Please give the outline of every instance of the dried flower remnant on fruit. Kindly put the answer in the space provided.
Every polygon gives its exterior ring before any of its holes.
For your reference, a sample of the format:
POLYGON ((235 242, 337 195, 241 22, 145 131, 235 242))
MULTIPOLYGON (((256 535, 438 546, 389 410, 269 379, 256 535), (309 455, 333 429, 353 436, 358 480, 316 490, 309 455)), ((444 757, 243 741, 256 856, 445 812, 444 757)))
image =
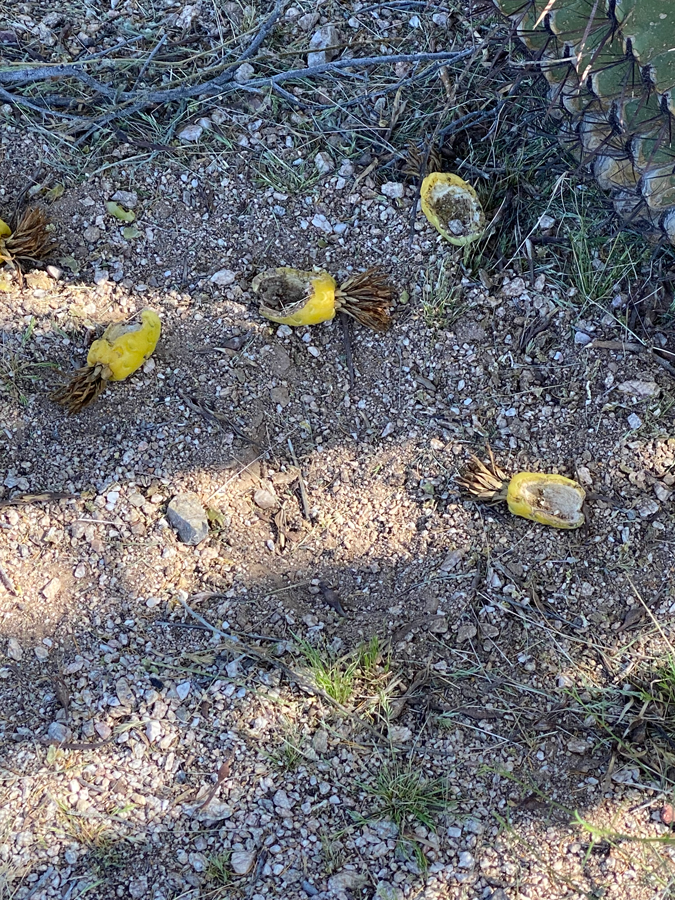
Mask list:
POLYGON ((101 338, 91 345, 87 359, 87 365, 79 369, 68 384, 51 395, 52 399, 72 414, 78 413, 93 402, 102 392, 110 381, 122 381, 139 369, 155 350, 161 333, 161 323, 154 310, 146 309, 141 312, 141 323, 117 323, 109 326, 101 338))
POLYGON ((431 172, 423 181, 420 193, 421 207, 427 219, 445 239, 458 246, 464 246, 480 238, 483 233, 485 225, 485 217, 479 200, 474 188, 458 176, 450 173, 431 172))
POLYGON ((490 468, 473 455, 469 465, 457 480, 457 484, 477 499, 486 502, 499 502, 506 501, 510 511, 514 515, 559 529, 575 529, 584 524, 583 504, 585 499, 585 491, 577 482, 560 475, 529 472, 520 472, 510 478, 497 464, 490 449, 490 468))
POLYGON ((19 217, 13 228, 0 218, 0 261, 12 264, 18 264, 40 260, 45 258, 49 255, 52 245, 47 216, 40 207, 28 207, 19 217))
POLYGON ((390 324, 390 309, 393 298, 393 289, 382 271, 377 266, 355 275, 339 286, 333 276, 324 271, 312 272, 285 267, 263 271, 253 279, 252 288, 259 296, 261 314, 272 321, 291 326, 306 326, 332 320, 338 312, 343 312, 375 331, 386 331, 390 324))

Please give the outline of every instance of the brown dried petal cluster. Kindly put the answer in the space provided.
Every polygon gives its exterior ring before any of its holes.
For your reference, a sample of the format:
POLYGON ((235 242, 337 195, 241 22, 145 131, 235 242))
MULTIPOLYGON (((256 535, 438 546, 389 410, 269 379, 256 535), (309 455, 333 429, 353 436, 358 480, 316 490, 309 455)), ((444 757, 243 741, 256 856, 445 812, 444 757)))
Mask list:
POLYGON ((48 223, 47 216, 40 207, 32 207, 25 210, 20 217, 11 235, 0 240, 0 259, 11 262, 33 261, 43 259, 49 255, 51 248, 51 238, 47 229, 48 223))
POLYGON ((372 267, 364 272, 351 277, 335 291, 336 309, 349 315, 362 324, 378 332, 385 332, 391 324, 391 315, 390 311, 394 296, 394 290, 383 271, 378 267, 372 267))
POLYGON ((490 502, 498 502, 506 499, 509 481, 509 476, 497 465, 492 452, 488 446, 488 451, 490 458, 490 469, 475 456, 471 454, 471 461, 467 467, 456 480, 457 484, 473 495, 477 499, 490 502))
POLYGON ((77 414, 96 400, 105 389, 108 382, 105 377, 106 371, 105 367, 98 365, 96 366, 85 366, 77 370, 69 383, 63 387, 53 392, 50 396, 52 400, 66 409, 69 415, 77 414))

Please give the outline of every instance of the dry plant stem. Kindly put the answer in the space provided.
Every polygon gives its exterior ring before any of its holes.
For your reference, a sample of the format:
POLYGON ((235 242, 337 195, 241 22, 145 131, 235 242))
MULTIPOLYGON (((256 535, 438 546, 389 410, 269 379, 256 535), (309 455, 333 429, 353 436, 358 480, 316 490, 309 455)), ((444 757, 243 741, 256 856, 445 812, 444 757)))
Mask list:
POLYGON ((178 597, 179 602, 189 614, 209 630, 223 640, 224 646, 231 652, 239 656, 246 656, 254 660, 279 669, 299 685, 302 689, 319 697, 347 718, 351 720, 356 727, 366 730, 379 741, 383 740, 382 734, 375 728, 345 707, 320 688, 307 681, 291 667, 253 646, 234 640, 231 636, 214 626, 190 607, 186 601, 178 597))
MULTIPOLYGON (((83 83, 101 97, 120 105, 133 104, 140 109, 153 105, 188 99, 201 95, 220 94, 230 90, 238 90, 243 87, 234 81, 234 72, 242 60, 249 58, 258 48, 259 44, 252 50, 255 40, 249 49, 221 75, 195 85, 145 93, 141 91, 117 91, 109 85, 94 78, 75 65, 31 67, 17 70, 0 71, 0 85, 13 85, 19 87, 44 81, 62 78, 72 78, 83 83)), ((464 51, 444 51, 433 53, 398 54, 336 60, 325 64, 281 72, 275 75, 251 80, 244 87, 248 91, 272 87, 286 81, 313 77, 349 70, 385 64, 389 67, 397 63, 444 62, 455 62, 475 54, 475 48, 464 51)), ((15 104, 28 103, 23 97, 3 91, 3 99, 15 104)), ((47 110, 32 104, 31 107, 43 112, 47 110)), ((125 114, 121 106, 119 114, 125 114)))
POLYGON ((304 518, 310 521, 310 509, 303 476, 291 439, 288 437, 288 444, 293 462, 298 471, 298 480, 300 491, 304 518))

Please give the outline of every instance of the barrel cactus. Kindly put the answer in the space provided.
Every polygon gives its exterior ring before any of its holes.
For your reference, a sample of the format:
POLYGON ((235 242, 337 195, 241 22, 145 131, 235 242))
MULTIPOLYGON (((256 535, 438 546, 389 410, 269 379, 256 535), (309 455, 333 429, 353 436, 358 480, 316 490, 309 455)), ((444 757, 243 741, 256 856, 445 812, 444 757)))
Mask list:
POLYGON ((549 83, 550 108, 562 116, 561 141, 591 168, 601 188, 610 191, 615 208, 622 217, 646 232, 662 234, 675 245, 675 0, 494 0, 500 11, 510 19, 549 83))

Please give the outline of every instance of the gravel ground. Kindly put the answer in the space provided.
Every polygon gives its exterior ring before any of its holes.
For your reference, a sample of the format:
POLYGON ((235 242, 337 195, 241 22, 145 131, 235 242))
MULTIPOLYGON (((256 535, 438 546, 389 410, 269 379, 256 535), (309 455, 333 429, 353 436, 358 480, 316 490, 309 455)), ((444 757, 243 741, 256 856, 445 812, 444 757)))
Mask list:
POLYGON ((623 332, 602 309, 580 311, 572 291, 509 268, 476 283, 463 276, 459 259, 419 215, 409 228, 413 190, 402 182, 379 180, 334 148, 294 191, 263 182, 250 163, 263 146, 294 157, 294 128, 253 121, 250 113, 227 126, 236 151, 137 160, 138 149, 122 144, 113 167, 76 178, 54 164, 53 145, 8 123, 2 128, 0 204, 10 207, 32 172, 67 188, 50 208, 58 248, 51 269, 18 279, 0 273, 2 499, 56 491, 74 496, 0 508, 0 897, 33 898, 295 898, 653 900, 671 895, 673 755, 662 694, 649 706, 669 644, 675 611, 671 541, 675 471, 672 379, 649 360, 593 343, 622 340, 623 332), (264 266, 325 267, 340 278, 373 264, 384 264, 399 292, 394 328, 385 336, 351 330, 357 383, 351 388, 339 323, 290 331, 260 318, 249 281, 264 266), (465 500, 453 482, 471 452, 484 454, 487 441, 507 470, 545 470, 578 478, 589 494, 587 525, 577 532, 557 532, 465 500), (160 313, 164 331, 156 353, 133 379, 113 386, 85 413, 69 419, 47 397, 60 376, 81 363, 100 326, 127 318, 147 305, 160 313), (180 540, 167 509, 174 496, 189 492, 209 515, 209 535, 195 547, 180 540), (137 236, 127 239, 104 205, 112 198, 135 211, 137 236), (522 330, 551 314, 550 324, 522 348, 522 330))

